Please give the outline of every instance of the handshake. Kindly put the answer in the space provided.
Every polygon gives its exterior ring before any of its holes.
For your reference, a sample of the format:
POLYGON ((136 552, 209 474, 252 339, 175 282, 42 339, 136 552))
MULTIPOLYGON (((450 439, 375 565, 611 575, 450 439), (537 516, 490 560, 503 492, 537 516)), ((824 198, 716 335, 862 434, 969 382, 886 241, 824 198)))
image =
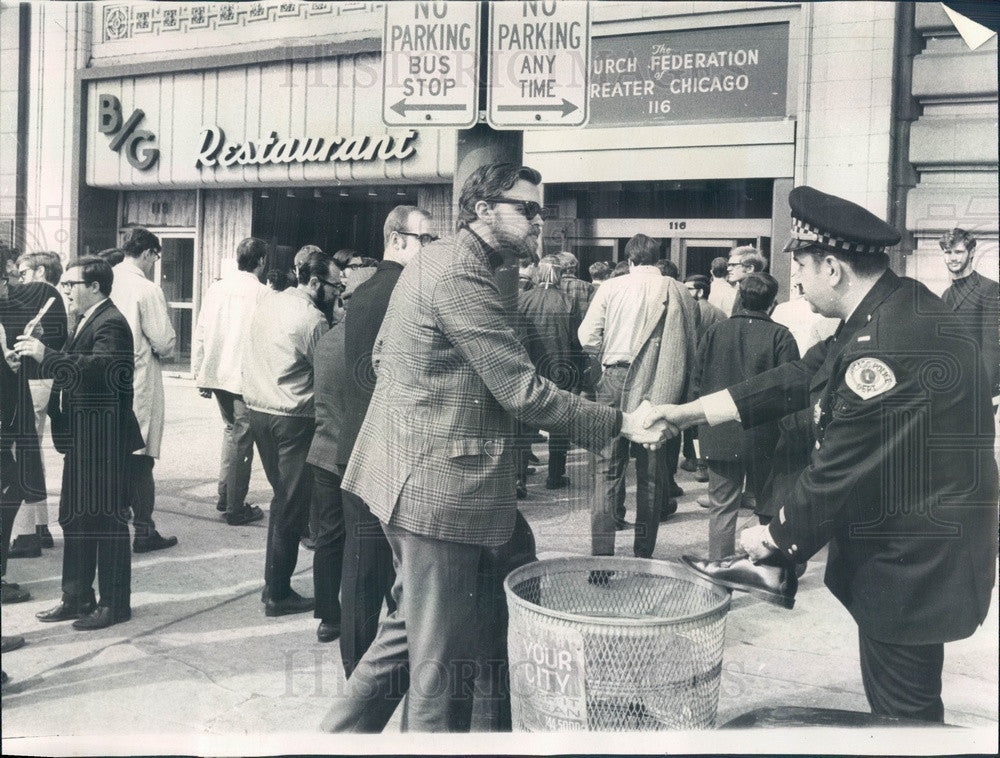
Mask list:
POLYGON ((696 401, 682 405, 672 405, 668 404, 653 406, 648 400, 644 400, 634 411, 623 413, 621 434, 632 441, 643 445, 650 450, 656 450, 668 440, 679 435, 683 430, 705 419, 700 407, 700 403, 696 401))

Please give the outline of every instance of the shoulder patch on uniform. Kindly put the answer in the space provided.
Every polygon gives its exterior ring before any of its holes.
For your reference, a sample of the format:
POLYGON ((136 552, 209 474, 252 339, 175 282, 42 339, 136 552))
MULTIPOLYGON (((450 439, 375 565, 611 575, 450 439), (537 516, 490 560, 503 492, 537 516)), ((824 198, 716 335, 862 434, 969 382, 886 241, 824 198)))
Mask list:
POLYGON ((849 388, 863 400, 867 400, 882 394, 893 388, 897 383, 896 377, 888 365, 876 358, 866 357, 855 360, 848 366, 845 376, 845 380, 849 388))

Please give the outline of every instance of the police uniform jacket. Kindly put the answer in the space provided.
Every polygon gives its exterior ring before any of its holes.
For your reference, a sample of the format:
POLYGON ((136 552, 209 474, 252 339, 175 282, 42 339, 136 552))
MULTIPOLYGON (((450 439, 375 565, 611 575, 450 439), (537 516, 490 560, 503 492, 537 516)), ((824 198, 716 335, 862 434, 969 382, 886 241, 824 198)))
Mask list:
POLYGON ((863 632, 874 639, 899 644, 931 644, 969 637, 986 616, 995 576, 997 552, 997 472, 992 450, 994 436, 987 377, 971 336, 960 319, 922 284, 886 271, 850 318, 865 322, 838 350, 830 350, 833 339, 816 346, 801 359, 729 388, 744 426, 749 427, 807 406, 814 376, 828 372, 829 380, 813 409, 815 444, 809 465, 796 482, 770 530, 783 555, 804 561, 830 541, 825 583, 852 614, 863 632))
MULTIPOLYGON (((513 327, 513 321, 496 274, 505 261, 470 230, 466 229, 422 248, 401 274, 372 354, 377 379, 372 400, 341 485, 365 501, 378 519, 412 532, 437 539, 490 547, 501 545, 512 536, 516 513, 514 457, 510 442, 514 419, 568 437, 575 443, 592 450, 599 450, 620 433, 621 413, 558 389, 552 382, 538 376, 513 327)), ((516 261, 512 289, 516 295, 516 261)))

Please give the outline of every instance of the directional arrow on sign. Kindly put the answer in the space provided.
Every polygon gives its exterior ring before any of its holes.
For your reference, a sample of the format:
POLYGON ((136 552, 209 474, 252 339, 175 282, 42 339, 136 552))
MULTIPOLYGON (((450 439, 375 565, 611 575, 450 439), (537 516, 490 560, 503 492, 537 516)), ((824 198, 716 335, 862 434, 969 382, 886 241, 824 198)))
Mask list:
POLYGON ((463 104, 435 104, 429 103, 425 104, 417 103, 408 103, 405 98, 390 106, 391 110, 405 117, 406 113, 416 111, 422 112, 427 111, 462 111, 467 107, 463 104))
POLYGON ((565 116, 579 109, 578 106, 570 102, 564 98, 560 104, 522 105, 498 105, 497 110, 503 112, 526 112, 549 111, 562 111, 561 115, 565 116))

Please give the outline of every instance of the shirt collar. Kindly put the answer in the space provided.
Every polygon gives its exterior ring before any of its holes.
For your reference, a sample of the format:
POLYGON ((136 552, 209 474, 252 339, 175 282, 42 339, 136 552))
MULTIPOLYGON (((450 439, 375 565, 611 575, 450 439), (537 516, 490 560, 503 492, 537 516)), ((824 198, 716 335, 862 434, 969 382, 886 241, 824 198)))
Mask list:
POLYGON ((316 307, 313 297, 301 289, 298 286, 290 287, 282 292, 304 300, 314 307, 316 307))
POLYGON ((93 305, 85 311, 81 317, 80 322, 81 323, 92 315, 94 311, 110 298, 105 297, 93 305))
POLYGON ((862 327, 871 320, 871 315, 875 308, 883 302, 886 297, 897 289, 900 283, 900 278, 889 269, 885 270, 869 291, 862 299, 849 316, 844 321, 844 326, 853 330, 862 327))
POLYGON ((487 256, 487 261, 492 271, 496 271, 503 263, 503 256, 484 240, 475 232, 470 227, 464 227, 478 242, 487 256))
POLYGON ((396 261, 388 260, 383 260, 378 263, 376 267, 376 271, 381 271, 397 269, 401 270, 404 268, 402 264, 396 261))

